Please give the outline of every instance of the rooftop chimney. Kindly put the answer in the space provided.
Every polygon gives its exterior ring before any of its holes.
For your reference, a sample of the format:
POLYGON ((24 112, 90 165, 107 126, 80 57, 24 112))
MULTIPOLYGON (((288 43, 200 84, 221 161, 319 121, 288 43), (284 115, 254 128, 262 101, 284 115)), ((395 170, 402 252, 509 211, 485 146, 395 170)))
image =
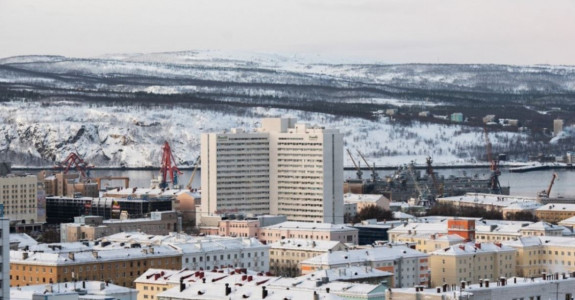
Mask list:
POLYGON ((184 279, 182 278, 180 278, 180 292, 182 292, 185 288, 184 279))
POLYGON ((265 299, 267 296, 268 295, 268 291, 267 291, 265 286, 262 286, 262 299, 265 299))

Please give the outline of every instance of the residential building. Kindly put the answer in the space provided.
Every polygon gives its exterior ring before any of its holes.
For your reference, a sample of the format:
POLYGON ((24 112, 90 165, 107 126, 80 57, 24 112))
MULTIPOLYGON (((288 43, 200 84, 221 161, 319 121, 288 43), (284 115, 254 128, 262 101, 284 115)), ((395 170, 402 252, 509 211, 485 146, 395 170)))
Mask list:
POLYGON ((262 126, 249 133, 239 129, 233 129, 228 133, 202 134, 202 197, 201 216, 226 213, 242 213, 285 215, 289 221, 343 223, 343 136, 339 131, 298 123, 295 119, 285 118, 262 119, 262 126))
POLYGON ((38 193, 37 186, 38 184, 36 175, 24 174, 17 174, 11 173, 4 176, 0 177, 0 202, 4 207, 4 217, 11 220, 11 226, 14 230, 19 232, 37 230, 41 230, 42 224, 38 218, 38 193))
POLYGON ((530 237, 522 237, 516 240, 503 242, 503 244, 517 249, 517 275, 526 277, 539 276, 544 273, 549 274, 553 274, 557 272, 575 272, 575 239, 571 237, 528 236, 530 237))
POLYGON ((234 237, 258 237, 260 228, 284 222, 286 221, 286 216, 281 216, 265 215, 250 217, 240 214, 229 215, 207 216, 203 217, 202 224, 199 228, 200 232, 206 235, 214 235, 234 237))
POLYGON ((429 282, 429 276, 428 261, 429 255, 415 250, 403 245, 389 245, 385 246, 355 250, 337 251, 328 253, 305 260, 300 263, 303 275, 324 269, 343 268, 353 266, 360 266, 369 267, 388 272, 393 273, 393 282, 389 283, 389 286, 400 287, 409 287, 417 285, 427 285, 429 282))
POLYGON ((539 220, 551 223, 557 223, 561 221, 569 218, 575 216, 575 204, 560 204, 550 203, 552 204, 547 204, 540 207, 534 212, 536 216, 539 220))
POLYGON ((347 248, 344 244, 338 241, 318 241, 307 239, 284 239, 270 244, 270 270, 274 275, 288 277, 292 277, 299 276, 301 272, 299 265, 301 261, 329 252, 346 250, 347 248))
POLYGON ((346 193, 344 196, 344 204, 346 207, 346 213, 350 213, 350 216, 354 216, 366 207, 372 206, 376 206, 386 210, 390 210, 390 200, 384 196, 380 194, 361 194, 346 193), (350 207, 349 211, 347 207, 350 207))
POLYGON ((168 246, 154 245, 143 247, 138 243, 113 244, 109 242, 97 242, 45 244, 39 244, 23 250, 10 250, 10 286, 17 286, 33 285, 80 280, 110 280, 116 284, 128 287, 133 286, 133 280, 151 267, 164 267, 178 269, 182 267, 181 258, 183 253, 168 246))
POLYGON ((248 268, 260 272, 265 272, 269 271, 269 246, 263 244, 255 238, 233 238, 212 236, 206 237, 197 237, 184 234, 180 234, 172 233, 166 236, 157 236, 144 234, 137 232, 127 232, 111 235, 101 240, 119 243, 137 243, 141 245, 165 245, 177 250, 181 253, 181 266, 190 269, 212 270, 218 268, 229 266, 236 268, 248 268))
MULTIPOLYGON (((9 233, 10 250, 14 250, 23 249, 26 247, 34 246, 38 244, 38 242, 34 239, 28 235, 24 233, 9 233)), ((8 254, 9 256, 9 251, 8 254)))
POLYGON ((534 277, 528 278, 519 277, 495 279, 488 279, 483 281, 478 284, 459 284, 455 286, 444 285, 440 287, 429 289, 422 287, 412 288, 390 289, 386 291, 386 299, 403 300, 417 300, 421 299, 432 300, 491 300, 495 299, 554 300, 560 300, 573 299, 575 288, 575 278, 562 276, 555 279, 534 277))
POLYGON ((60 225, 61 242, 71 242, 83 240, 93 240, 120 232, 139 231, 149 234, 156 235, 166 235, 172 232, 181 232, 181 223, 178 218, 177 213, 173 211, 151 212, 149 218, 143 218, 131 219, 127 218, 127 213, 121 215, 122 218, 118 220, 104 220, 102 216, 82 216, 74 218, 74 223, 64 223, 60 225))
POLYGON ((415 245, 414 246, 416 250, 425 253, 430 253, 437 250, 441 249, 445 249, 457 244, 465 242, 464 238, 456 234, 443 234, 445 235, 437 234, 416 234, 403 234, 395 237, 394 243, 403 243, 411 245, 415 245))
POLYGON ((298 222, 291 222, 289 221, 269 226, 260 228, 259 239, 265 243, 272 243, 284 239, 307 239, 319 241, 339 241, 343 243, 347 243, 358 244, 358 230, 350 226, 339 224, 298 222))
POLYGON ((515 275, 516 267, 516 250, 511 247, 499 244, 487 243, 475 243, 471 242, 451 246, 447 248, 434 251, 430 253, 429 261, 429 265, 431 272, 431 286, 441 286, 444 284, 453 285, 457 285, 462 282, 480 283, 478 282, 485 278, 491 278, 510 277, 515 275))
POLYGON ((107 299, 122 300, 137 300, 138 291, 135 289, 124 287, 112 284, 107 281, 72 281, 68 282, 64 282, 36 285, 14 287, 10 288, 10 298, 4 299, 21 300, 36 300, 40 299, 47 300, 94 300, 98 299, 103 300, 107 299))

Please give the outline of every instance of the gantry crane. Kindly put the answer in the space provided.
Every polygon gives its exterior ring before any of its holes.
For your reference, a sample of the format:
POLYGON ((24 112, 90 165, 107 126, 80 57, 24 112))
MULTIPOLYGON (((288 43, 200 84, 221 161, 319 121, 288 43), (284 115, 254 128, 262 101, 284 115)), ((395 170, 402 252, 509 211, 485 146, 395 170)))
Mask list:
POLYGON ((57 163, 54 167, 54 169, 58 169, 63 170, 63 174, 67 174, 70 169, 74 169, 79 172, 85 178, 90 177, 90 171, 94 166, 89 164, 80 157, 76 152, 72 152, 62 161, 57 163))
POLYGON ((198 156, 196 159, 194 164, 194 168, 189 181, 186 187, 191 190, 192 188, 192 183, 198 168, 200 163, 201 163, 201 156, 198 156))
POLYGON ((182 173, 177 167, 169 144, 166 140, 163 147, 162 146, 163 151, 160 172, 160 188, 164 189, 168 187, 167 176, 169 175, 173 185, 177 185, 178 181, 178 175, 181 175, 182 173))
POLYGON ((490 167, 491 173, 489 186, 492 194, 501 194, 502 190, 501 191, 501 186, 499 181, 499 177, 501 173, 498 166, 498 159, 493 157, 492 150, 492 145, 489 138, 487 129, 488 128, 484 127, 484 136, 486 145, 487 155, 487 159, 490 163, 490 167))
POLYGON ((362 179, 362 176, 363 172, 362 172, 360 167, 356 162, 353 157, 349 149, 347 149, 347 152, 353 164, 357 171, 356 173, 357 175, 357 179, 362 179))

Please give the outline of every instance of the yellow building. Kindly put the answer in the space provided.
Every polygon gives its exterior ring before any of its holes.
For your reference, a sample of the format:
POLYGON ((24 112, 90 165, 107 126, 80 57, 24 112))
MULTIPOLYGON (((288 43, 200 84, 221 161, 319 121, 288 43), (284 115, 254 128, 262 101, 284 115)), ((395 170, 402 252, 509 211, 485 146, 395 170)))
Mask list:
POLYGON ((546 237, 533 236, 531 237, 523 237, 515 241, 506 242, 505 245, 515 248, 517 250, 516 259, 516 273, 520 276, 528 277, 535 276, 539 276, 543 273, 552 274, 552 273, 575 272, 575 239, 571 237, 546 237))
POLYGON ((514 248, 500 244, 486 243, 474 243, 470 242, 449 247, 445 249, 435 251, 430 253, 431 286, 433 287, 445 284, 452 285, 452 284, 459 285, 462 281, 476 283, 483 279, 497 280, 501 277, 508 277, 515 276, 516 262, 515 257, 517 252, 514 248))
POLYGON ((10 286, 20 286, 64 282, 78 280, 88 280, 111 281, 115 284, 128 287, 133 286, 133 280, 150 268, 161 267, 180 269, 182 265, 182 253, 167 246, 151 246, 140 248, 140 244, 124 244, 124 246, 103 244, 95 245, 91 243, 62 243, 58 244, 44 244, 33 246, 35 251, 26 250, 10 251, 10 286))
POLYGON ((575 216, 575 204, 559 204, 553 203, 551 204, 547 204, 539 208, 535 211, 535 215, 542 221, 553 223, 557 223, 561 221, 569 218, 575 216))
POLYGON ((429 253, 440 249, 444 249, 457 244, 465 242, 465 239, 458 235, 454 234, 450 235, 445 234, 443 235, 437 234, 413 235, 405 234, 396 236, 394 242, 397 243, 404 243, 414 245, 416 250, 425 253, 429 253))
POLYGON ((270 255, 270 270, 274 275, 292 277, 297 276, 301 274, 299 263, 304 260, 329 252, 346 250, 347 248, 344 244, 338 241, 319 241, 296 239, 285 239, 271 244, 270 255))

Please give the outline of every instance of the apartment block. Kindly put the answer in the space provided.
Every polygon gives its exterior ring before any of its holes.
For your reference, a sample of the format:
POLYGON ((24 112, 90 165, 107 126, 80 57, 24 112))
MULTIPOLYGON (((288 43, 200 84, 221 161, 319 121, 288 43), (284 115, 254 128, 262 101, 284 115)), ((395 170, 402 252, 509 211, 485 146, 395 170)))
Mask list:
POLYGON ((515 276, 516 262, 516 250, 511 247, 499 244, 487 243, 465 243, 434 251, 430 253, 429 262, 431 273, 431 286, 441 286, 445 284, 452 285, 457 285, 462 282, 480 283, 479 280, 486 279, 515 276))
POLYGON ((575 204, 557 204, 553 203, 551 204, 547 204, 542 206, 535 210, 535 214, 539 220, 551 223, 557 223, 561 221, 569 218, 575 216, 575 204))
POLYGON ((111 281, 115 284, 127 287, 133 286, 133 281, 150 267, 161 267, 178 269, 182 267, 181 261, 182 253, 168 246, 156 245, 144 247, 137 243, 112 244, 108 242, 87 242, 81 243, 40 244, 26 249, 10 251, 10 286, 24 286, 81 280, 111 281))
POLYGON ((535 276, 539 276, 544 273, 551 274, 566 272, 570 273, 575 272, 575 239, 571 237, 550 237, 532 236, 530 237, 523 237, 513 241, 504 242, 503 244, 513 248, 517 250, 516 265, 516 273, 520 276, 528 277, 535 276))
POLYGON ((47 284, 24 286, 14 287, 10 288, 10 299, 27 300, 36 300, 40 299, 47 300, 77 300, 81 299, 85 300, 92 299, 136 300, 137 300, 138 291, 135 289, 124 287, 112 284, 107 281, 71 281, 69 282, 60 282, 51 284, 47 284))
POLYGON ((4 207, 4 217, 10 219, 13 227, 18 231, 31 230, 40 230, 43 220, 39 220, 38 200, 37 177, 34 175, 28 175, 8 174, 0 178, 0 202, 4 207))
POLYGON ((308 274, 320 270, 358 266, 370 267, 376 269, 389 272, 393 274, 393 282, 389 283, 389 286, 396 287, 409 287, 417 285, 428 285, 429 281, 429 272, 428 263, 429 255, 415 250, 403 245, 389 245, 385 246, 371 248, 331 252, 305 260, 300 263, 302 274, 308 274))
POLYGON ((219 133, 203 134, 201 138, 202 186, 201 217, 217 214, 242 212, 258 215, 266 214, 285 215, 289 221, 343 223, 343 136, 339 131, 297 123, 295 119, 285 118, 262 119, 261 126, 254 132, 246 132, 240 129, 233 129, 228 133, 219 133))
POLYGON ((274 275, 288 277, 300 276, 301 270, 299 264, 301 261, 323 254, 334 251, 342 251, 348 248, 342 243, 338 241, 322 241, 295 239, 286 239, 270 244, 270 270, 274 275))
POLYGON ((137 232, 126 232, 109 236, 102 240, 118 243, 137 243, 141 245, 164 245, 181 252, 181 266, 188 269, 207 270, 212 270, 225 267, 244 268, 248 268, 258 272, 265 272, 269 271, 269 246, 263 244, 255 238, 202 237, 196 237, 185 234, 178 234, 174 233, 164 236, 157 235, 157 236, 144 234, 137 232))

